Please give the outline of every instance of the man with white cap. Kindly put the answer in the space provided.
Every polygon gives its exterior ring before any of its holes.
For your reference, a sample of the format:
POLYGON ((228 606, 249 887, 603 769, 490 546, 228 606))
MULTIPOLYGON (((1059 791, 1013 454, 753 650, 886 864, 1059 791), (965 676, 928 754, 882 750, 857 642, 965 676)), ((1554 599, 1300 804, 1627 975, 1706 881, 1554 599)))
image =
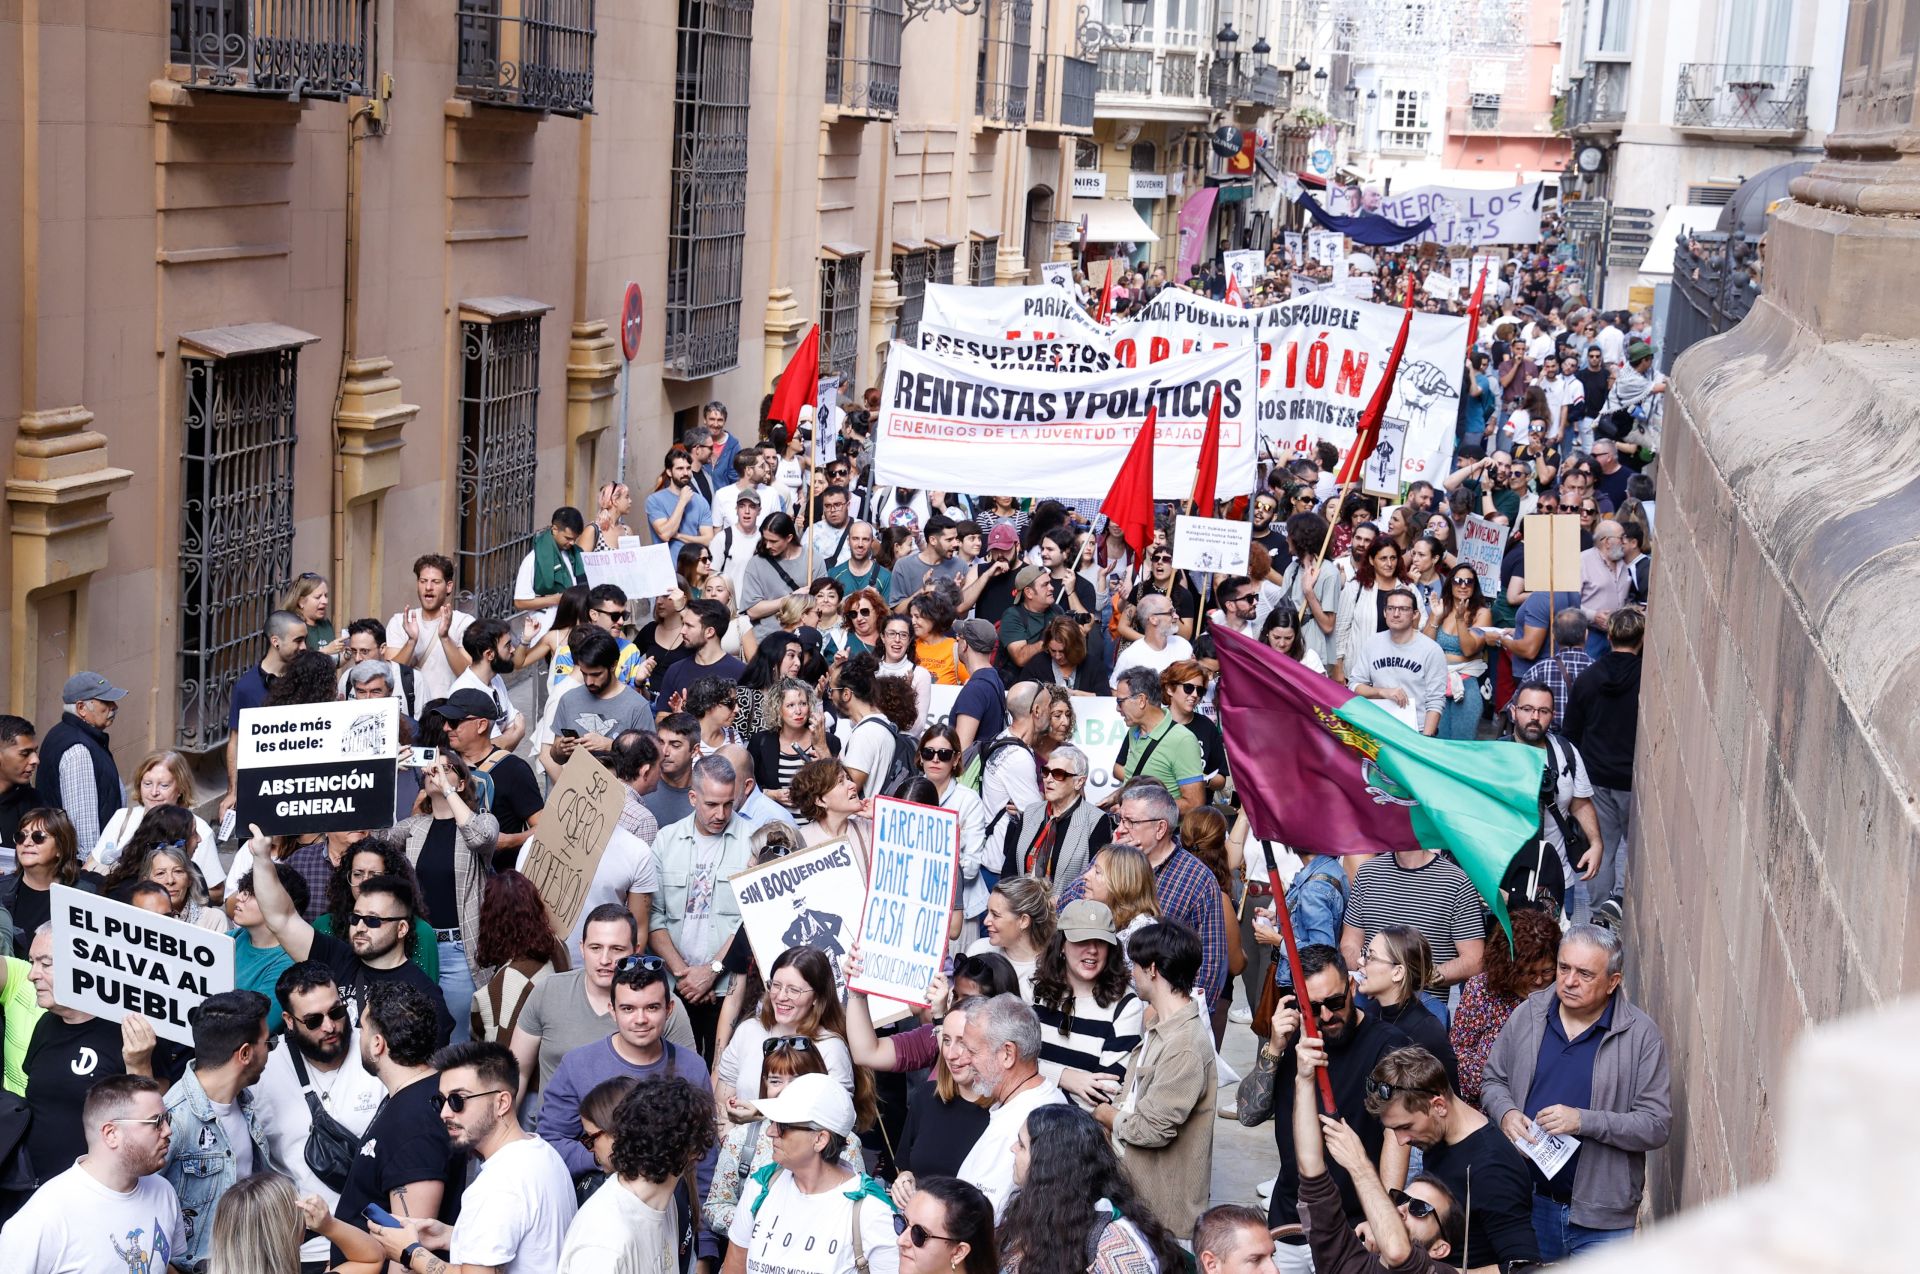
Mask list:
POLYGON ((92 853, 107 819, 122 806, 121 780, 111 753, 108 733, 116 715, 118 702, 128 693, 97 672, 83 671, 66 680, 61 698, 65 709, 60 721, 48 731, 40 747, 40 766, 34 783, 44 805, 62 807, 74 825, 80 858, 84 861, 92 853))
MULTIPOLYGON (((815 1274, 897 1274, 899 1263, 892 1204, 885 1185, 841 1163, 856 1121, 855 1105, 842 1083, 825 1073, 792 1077, 781 1091, 756 1103, 771 1132, 774 1162, 758 1170, 742 1187, 738 1207, 727 1236, 730 1244, 721 1274, 784 1274, 794 1268, 793 1253, 815 1253, 815 1261, 804 1268, 815 1274)), ((777 1046, 806 1037, 776 1037, 768 1042, 777 1046)))

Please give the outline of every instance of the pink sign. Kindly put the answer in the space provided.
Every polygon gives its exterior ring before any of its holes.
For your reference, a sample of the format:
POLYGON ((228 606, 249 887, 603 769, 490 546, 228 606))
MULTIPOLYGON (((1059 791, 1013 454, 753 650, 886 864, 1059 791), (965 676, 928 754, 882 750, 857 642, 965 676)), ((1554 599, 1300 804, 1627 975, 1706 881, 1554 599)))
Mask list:
POLYGON ((1209 187, 1195 192, 1184 204, 1179 215, 1179 243, 1175 278, 1178 285, 1183 285, 1205 254, 1205 241, 1208 223, 1217 197, 1217 188, 1209 187))

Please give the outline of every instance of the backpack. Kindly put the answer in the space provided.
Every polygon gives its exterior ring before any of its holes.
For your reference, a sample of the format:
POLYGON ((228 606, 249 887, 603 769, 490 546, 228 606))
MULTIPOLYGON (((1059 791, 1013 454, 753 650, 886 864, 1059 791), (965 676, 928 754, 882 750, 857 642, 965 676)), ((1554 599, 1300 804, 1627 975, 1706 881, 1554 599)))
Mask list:
POLYGON ((890 733, 892 740, 891 758, 879 794, 891 797, 900 797, 917 773, 914 763, 917 757, 917 748, 914 742, 900 731, 882 714, 876 713, 858 722, 855 729, 866 726, 869 722, 878 722, 890 733))

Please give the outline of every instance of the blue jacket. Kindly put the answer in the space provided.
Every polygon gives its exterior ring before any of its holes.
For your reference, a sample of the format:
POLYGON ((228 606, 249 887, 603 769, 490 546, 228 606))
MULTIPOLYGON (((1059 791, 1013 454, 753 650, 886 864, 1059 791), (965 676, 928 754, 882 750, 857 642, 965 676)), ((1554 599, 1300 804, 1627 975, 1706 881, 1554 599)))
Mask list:
MULTIPOLYGON (((1299 947, 1320 944, 1338 947, 1349 879, 1337 858, 1315 854, 1287 885, 1288 909, 1299 947)), ((1284 956, 1274 959, 1275 983, 1283 987, 1291 986, 1291 970, 1284 956)))
MULTIPOLYGON (((239 1177, 227 1134, 197 1076, 195 1062, 165 1095, 165 1106, 172 1122, 171 1146, 163 1175, 178 1193, 187 1250, 175 1254, 174 1264, 189 1269, 208 1259, 214 1210, 220 1198, 239 1177)), ((271 1160, 251 1090, 242 1090, 236 1099, 245 1118, 253 1146, 253 1171, 285 1170, 271 1160)))

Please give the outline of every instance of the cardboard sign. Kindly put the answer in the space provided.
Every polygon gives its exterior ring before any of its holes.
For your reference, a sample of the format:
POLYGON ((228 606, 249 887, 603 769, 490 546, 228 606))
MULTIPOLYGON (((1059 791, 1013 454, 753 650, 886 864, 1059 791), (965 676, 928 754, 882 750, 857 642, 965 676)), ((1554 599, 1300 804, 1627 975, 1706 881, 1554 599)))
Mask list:
POLYGON ((849 983, 851 990, 887 997, 919 1008, 928 1004, 927 987, 942 967, 946 949, 949 918, 956 902, 959 878, 959 822, 954 811, 882 797, 875 800, 873 855, 859 933, 863 972, 849 983))
POLYGON ((613 834, 624 807, 624 792, 618 781, 582 747, 573 750, 544 806, 544 815, 523 847, 516 868, 534 884, 546 905, 554 933, 565 936, 571 932, 600 860, 613 834))
POLYGON ((1460 561, 1473 567, 1478 577, 1481 594, 1491 599, 1501 595, 1499 576, 1509 537, 1509 527, 1471 514, 1461 528, 1458 536, 1460 561))
POLYGON ((399 742, 399 700, 383 699, 241 710, 236 749, 236 826, 257 825, 270 836, 326 831, 360 831, 387 828, 395 822, 396 771, 399 742))
POLYGON ((1251 525, 1245 521, 1182 515, 1176 516, 1172 550, 1175 570, 1193 570, 1214 574, 1241 575, 1249 569, 1251 525))
POLYGON ((1323 265, 1331 266, 1344 255, 1344 235, 1334 231, 1315 230, 1308 232, 1308 255, 1310 259, 1323 265))
POLYGON ((145 1016, 159 1037, 189 1046, 194 1042, 187 1015, 209 996, 234 989, 234 941, 226 934, 56 883, 51 890, 53 993, 56 1005, 117 1022, 134 1012, 145 1016))
POLYGON ((669 543, 631 547, 624 546, 613 549, 581 554, 588 578, 593 585, 612 584, 622 588, 630 602, 648 601, 673 591, 678 585, 674 567, 675 547, 669 543))
POLYGON ((1072 742, 1088 756, 1089 774, 1085 797, 1096 805, 1105 800, 1118 788, 1112 772, 1129 730, 1118 710, 1116 698, 1076 696, 1073 700, 1075 727, 1072 742))
POLYGON ((1224 267, 1237 281, 1243 297, 1250 299, 1256 286, 1264 279, 1264 255, 1256 250, 1233 250, 1223 254, 1224 267))
POLYGON ((845 993, 844 960, 856 938, 866 893, 866 874, 858 850, 848 840, 837 840, 748 869, 730 878, 752 951, 764 978, 771 979, 774 963, 788 947, 811 946, 828 956, 834 968, 836 983, 845 993))
POLYGON ((1400 495, 1401 475, 1406 453, 1408 424, 1406 420, 1388 416, 1382 419, 1377 442, 1362 471, 1362 490, 1365 494, 1398 501, 1400 495))
POLYGON ((1580 572, 1580 530, 1578 514, 1530 514, 1523 520, 1523 572, 1527 591, 1579 592, 1581 587, 1580 572))

